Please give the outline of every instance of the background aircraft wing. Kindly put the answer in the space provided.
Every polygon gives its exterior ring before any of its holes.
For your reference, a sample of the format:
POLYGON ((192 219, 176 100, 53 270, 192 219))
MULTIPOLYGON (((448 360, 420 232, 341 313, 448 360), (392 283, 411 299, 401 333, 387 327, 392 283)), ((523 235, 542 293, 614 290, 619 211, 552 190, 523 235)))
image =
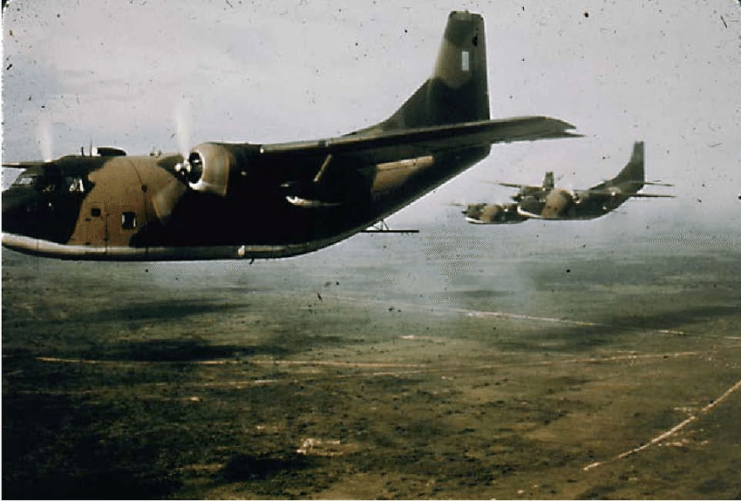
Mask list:
POLYGON ((657 194, 637 193, 633 193, 631 194, 626 194, 631 197, 642 198, 675 198, 675 195, 657 194))
POLYGON ((584 196, 596 195, 597 196, 615 196, 653 198, 674 198, 674 195, 662 194, 652 194, 635 192, 615 191, 600 189, 598 190, 588 190, 577 192, 577 195, 584 196))
POLYGON ((262 156, 298 156, 337 153, 353 153, 368 150, 382 150, 388 148, 408 147, 413 149, 430 151, 462 149, 496 143, 580 136, 567 131, 574 129, 573 125, 553 118, 534 116, 495 120, 490 120, 388 131, 378 134, 352 134, 330 139, 263 145, 259 148, 262 156))
POLYGON ((543 187, 539 186, 534 186, 530 185, 520 184, 501 182, 497 182, 498 185, 510 188, 523 189, 540 189, 543 187))

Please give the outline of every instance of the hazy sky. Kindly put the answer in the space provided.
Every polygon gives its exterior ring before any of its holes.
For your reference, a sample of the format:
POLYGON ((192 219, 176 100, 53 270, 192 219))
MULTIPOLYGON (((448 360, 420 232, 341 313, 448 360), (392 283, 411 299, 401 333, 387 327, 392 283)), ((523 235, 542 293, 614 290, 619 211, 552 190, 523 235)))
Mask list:
POLYGON ((72 153, 89 144, 120 146, 132 154, 177 150, 174 119, 177 103, 190 100, 193 145, 208 140, 265 143, 334 136, 386 119, 430 74, 450 9, 469 9, 485 16, 492 118, 540 113, 574 123, 585 138, 494 146, 491 157, 395 217, 400 225, 459 216, 449 201, 504 201, 511 191, 482 182, 486 180, 540 183, 544 170, 554 170, 566 187, 585 188, 615 174, 627 162, 634 139, 646 141, 647 177, 675 183, 676 200, 634 200, 625 205, 623 221, 652 224, 668 231, 680 221, 692 226, 741 233, 741 5, 738 0, 630 0, 615 2, 503 0, 498 2, 394 1, 351 2, 303 0, 289 1, 150 1, 12 0, 3 15, 3 161, 40 159, 39 123, 50 122, 54 157, 72 153))

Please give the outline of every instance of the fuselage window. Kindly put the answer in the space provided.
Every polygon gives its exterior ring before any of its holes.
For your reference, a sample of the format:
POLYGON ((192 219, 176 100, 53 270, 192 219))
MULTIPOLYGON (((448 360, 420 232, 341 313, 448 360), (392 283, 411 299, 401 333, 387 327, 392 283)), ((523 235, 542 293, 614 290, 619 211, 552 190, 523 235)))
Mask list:
POLYGON ((121 216, 122 224, 123 229, 131 230, 136 228, 136 212, 123 212, 121 216))
POLYGON ((91 216, 94 217, 100 217, 101 215, 101 209, 97 207, 93 207, 95 208, 91 208, 91 216))

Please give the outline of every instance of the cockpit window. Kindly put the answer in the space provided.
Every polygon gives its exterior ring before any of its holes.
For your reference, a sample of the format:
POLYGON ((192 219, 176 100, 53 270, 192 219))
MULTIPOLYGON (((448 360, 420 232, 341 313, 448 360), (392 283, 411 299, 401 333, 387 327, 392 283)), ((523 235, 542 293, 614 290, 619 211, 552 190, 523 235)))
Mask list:
POLYGON ((40 176, 33 174, 22 174, 14 181, 13 186, 26 187, 26 186, 31 187, 37 185, 40 176))
POLYGON ((23 173, 13 182, 12 186, 17 187, 21 187, 34 188, 45 193, 55 192, 58 188, 66 189, 71 193, 84 193, 86 190, 86 184, 82 177, 76 176, 66 176, 63 178, 57 175, 42 175, 38 173, 23 173))
POLYGON ((80 177, 67 177, 65 179, 69 188, 69 193, 84 193, 85 189, 83 181, 80 177))

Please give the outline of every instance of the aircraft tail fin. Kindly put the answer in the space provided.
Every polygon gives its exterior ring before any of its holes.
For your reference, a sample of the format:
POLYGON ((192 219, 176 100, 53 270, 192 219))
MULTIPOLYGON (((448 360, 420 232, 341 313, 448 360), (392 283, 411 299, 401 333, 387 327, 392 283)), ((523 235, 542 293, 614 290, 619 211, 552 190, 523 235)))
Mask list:
POLYGON ((547 171, 545 174, 543 181, 542 187, 545 189, 550 189, 552 190, 555 186, 554 176, 554 172, 552 171, 547 171))
POLYGON ((360 132, 385 131, 490 120, 485 36, 483 16, 474 13, 453 11, 449 16, 442 43, 432 75, 391 117, 377 125, 360 132))
POLYGON ((636 191, 640 190, 644 186, 645 180, 644 157, 644 143, 641 141, 634 143, 632 154, 630 159, 626 166, 623 168, 614 180, 615 184, 628 182, 632 184, 632 188, 636 191))

